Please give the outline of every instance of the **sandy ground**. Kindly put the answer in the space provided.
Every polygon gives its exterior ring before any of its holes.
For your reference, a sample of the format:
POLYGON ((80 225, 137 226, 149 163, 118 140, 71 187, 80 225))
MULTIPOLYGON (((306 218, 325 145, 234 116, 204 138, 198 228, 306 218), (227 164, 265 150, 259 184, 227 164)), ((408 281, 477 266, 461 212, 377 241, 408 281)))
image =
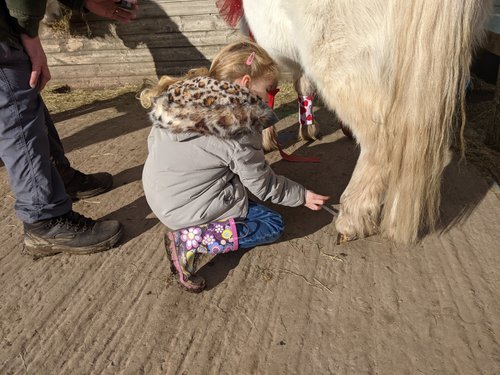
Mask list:
MULTIPOLYGON (((126 234, 119 247, 103 253, 85 256, 59 255, 35 261, 23 253, 22 226, 13 213, 13 201, 4 166, 0 172, 0 217, 2 229, 0 236, 0 374, 392 374, 500 374, 500 191, 490 179, 486 179, 473 165, 454 162, 447 169, 443 188, 442 227, 415 246, 402 247, 376 236, 339 246, 335 245, 336 232, 329 213, 274 206, 286 218, 286 235, 280 243, 207 259, 200 273, 206 277, 209 288, 198 296, 182 291, 171 276, 163 243, 164 230, 146 204, 141 187, 141 172, 145 157, 149 122, 131 93, 54 115, 57 125, 72 164, 86 172, 104 170, 114 173, 115 188, 107 194, 74 204, 76 210, 94 218, 121 219, 126 234)), ((267 155, 275 170, 333 198, 336 204, 354 168, 358 152, 353 142, 343 136, 331 114, 321 108, 316 112, 325 138, 312 143, 291 142, 297 130, 293 103, 281 108, 280 137, 295 154, 322 157, 320 164, 293 164, 282 161, 276 152, 267 155)))

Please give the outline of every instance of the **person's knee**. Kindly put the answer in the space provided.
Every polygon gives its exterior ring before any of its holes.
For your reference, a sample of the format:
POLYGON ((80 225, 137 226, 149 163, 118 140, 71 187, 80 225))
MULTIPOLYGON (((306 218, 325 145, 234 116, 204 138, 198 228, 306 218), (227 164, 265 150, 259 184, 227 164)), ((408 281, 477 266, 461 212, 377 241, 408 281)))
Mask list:
POLYGON ((276 242, 283 235, 285 226, 283 217, 279 213, 266 209, 266 213, 257 219, 246 220, 245 224, 237 224, 238 235, 240 243, 240 247, 244 248, 276 242))
POLYGON ((282 216, 278 213, 274 213, 271 219, 268 223, 271 228, 270 229, 274 236, 273 241, 277 240, 283 235, 285 227, 284 220, 282 216))

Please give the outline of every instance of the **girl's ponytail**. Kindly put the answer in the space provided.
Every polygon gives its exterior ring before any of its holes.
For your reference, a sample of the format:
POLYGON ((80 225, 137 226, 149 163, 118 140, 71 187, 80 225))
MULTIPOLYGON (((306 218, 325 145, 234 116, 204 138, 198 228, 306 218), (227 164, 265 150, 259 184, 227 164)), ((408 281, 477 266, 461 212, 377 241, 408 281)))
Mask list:
POLYGON ((209 73, 208 69, 204 67, 198 68, 189 70, 184 76, 180 77, 162 76, 159 81, 157 85, 152 85, 142 90, 139 95, 139 99, 143 107, 147 109, 150 108, 153 103, 153 99, 168 89, 168 87, 177 82, 181 80, 189 79, 194 78, 200 76, 207 76, 209 73))

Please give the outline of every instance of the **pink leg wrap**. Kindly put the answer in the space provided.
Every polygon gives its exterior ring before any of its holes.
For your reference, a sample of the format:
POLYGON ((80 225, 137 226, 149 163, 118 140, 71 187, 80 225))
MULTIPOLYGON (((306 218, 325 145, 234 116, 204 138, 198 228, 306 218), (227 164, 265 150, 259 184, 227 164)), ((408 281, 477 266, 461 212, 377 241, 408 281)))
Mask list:
POLYGON ((314 123, 313 108, 313 97, 311 96, 300 96, 299 94, 298 98, 299 108, 299 121, 300 125, 313 125, 314 123))

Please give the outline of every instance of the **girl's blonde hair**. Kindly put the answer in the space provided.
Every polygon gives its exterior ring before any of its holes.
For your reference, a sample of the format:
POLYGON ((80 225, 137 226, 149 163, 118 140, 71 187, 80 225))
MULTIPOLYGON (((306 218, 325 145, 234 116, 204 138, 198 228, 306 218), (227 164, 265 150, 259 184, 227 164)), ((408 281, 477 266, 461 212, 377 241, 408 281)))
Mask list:
POLYGON ((241 41, 235 42, 225 47, 217 54, 212 63, 210 69, 204 68, 192 69, 185 75, 181 77, 162 76, 157 85, 143 90, 140 94, 139 98, 142 106, 145 108, 151 107, 153 98, 158 96, 174 83, 181 80, 193 78, 199 76, 208 76, 216 79, 232 82, 248 74, 253 79, 257 79, 261 78, 278 80, 279 76, 279 70, 277 65, 262 47, 247 39, 241 41))

